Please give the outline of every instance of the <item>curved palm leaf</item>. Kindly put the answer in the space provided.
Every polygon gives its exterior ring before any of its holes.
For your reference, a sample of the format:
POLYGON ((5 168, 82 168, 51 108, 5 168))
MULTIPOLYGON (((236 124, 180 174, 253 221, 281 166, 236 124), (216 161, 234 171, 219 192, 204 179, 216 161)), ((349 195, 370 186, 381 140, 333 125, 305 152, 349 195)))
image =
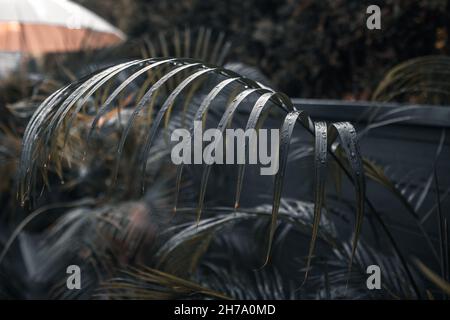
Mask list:
MULTIPOLYGON (((78 121, 85 121, 85 117, 93 118, 87 140, 91 139, 95 129, 102 130, 101 119, 109 112, 115 110, 120 114, 120 109, 133 110, 132 114, 121 133, 120 141, 117 145, 116 161, 120 160, 131 126, 137 126, 142 133, 143 140, 133 147, 141 181, 144 181, 148 159, 156 138, 162 131, 160 127, 164 120, 165 129, 175 114, 181 114, 197 106, 183 101, 188 107, 181 110, 176 109, 177 101, 191 97, 191 93, 185 94, 184 89, 190 86, 196 86, 197 94, 202 94, 206 96, 197 111, 197 119, 206 117, 212 100, 228 85, 234 85, 236 94, 226 107, 218 124, 218 129, 223 133, 230 123, 239 107, 252 95, 261 96, 252 107, 247 127, 259 127, 266 114, 265 107, 268 101, 272 103, 271 107, 287 113, 281 130, 280 145, 280 168, 275 178, 271 224, 269 229, 266 263, 268 262, 277 220, 289 148, 297 122, 319 140, 316 161, 317 179, 316 186, 316 199, 317 215, 323 205, 324 170, 327 160, 324 149, 327 133, 323 124, 316 125, 304 112, 295 109, 289 99, 284 95, 267 88, 262 88, 258 83, 222 68, 189 59, 155 58, 153 59, 137 60, 114 66, 62 88, 49 97, 37 110, 25 132, 19 173, 20 195, 22 202, 35 198, 38 170, 45 177, 47 171, 42 168, 48 165, 56 151, 56 142, 61 136, 63 143, 58 153, 64 153, 64 147, 72 129, 78 121), (130 84, 142 79, 147 91, 142 97, 131 92, 127 104, 123 105, 118 98, 130 84), (112 92, 101 104, 101 108, 84 108, 104 85, 112 92), (180 70, 187 74, 167 96, 159 95, 157 101, 152 102, 166 81, 177 80, 175 76, 181 74, 180 70), (162 71, 164 75, 153 83, 144 80, 158 71, 162 71), (136 123, 136 117, 147 106, 147 113, 136 123), (123 74, 128 74, 125 81, 116 81, 123 78, 123 74), (320 134, 315 136, 316 129, 320 134)), ((337 132, 350 165, 349 170, 356 188, 358 206, 353 247, 355 251, 363 216, 365 192, 364 174, 358 149, 356 136, 353 126, 347 123, 336 123, 330 127, 337 132)), ((201 218, 211 165, 204 164, 197 211, 197 221, 201 218)), ((241 167, 239 174, 236 196, 236 207, 238 207, 244 173, 241 167)), ((319 218, 316 216, 311 248, 313 248, 318 226, 319 218)), ((176 189, 178 193, 181 169, 178 169, 176 189)))

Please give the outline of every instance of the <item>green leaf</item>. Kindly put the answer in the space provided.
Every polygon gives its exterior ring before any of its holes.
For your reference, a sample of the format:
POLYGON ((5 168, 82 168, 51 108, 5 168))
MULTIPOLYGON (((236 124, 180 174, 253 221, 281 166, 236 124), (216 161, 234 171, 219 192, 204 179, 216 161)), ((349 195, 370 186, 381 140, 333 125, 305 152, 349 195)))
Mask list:
MULTIPOLYGON (((262 125, 267 114, 270 109, 267 107, 267 103, 272 99, 276 98, 276 101, 283 105, 289 110, 293 110, 293 106, 291 102, 288 98, 281 94, 277 92, 272 92, 268 92, 263 94, 255 103, 250 114, 246 127, 246 130, 253 129, 259 130, 262 125)), ((238 172, 236 192, 235 202, 234 206, 236 210, 239 206, 243 182, 244 180, 246 164, 244 164, 238 166, 238 172)), ((248 154, 248 150, 249 148, 248 144, 245 144, 246 149, 244 154, 248 154)))
POLYGON ((353 126, 347 122, 340 122, 331 124, 331 128, 335 129, 342 143, 341 145, 347 157, 351 170, 351 174, 355 187, 357 207, 354 234, 352 244, 352 253, 349 266, 349 270, 351 270, 352 262, 356 251, 358 240, 360 234, 364 216, 365 194, 365 175, 358 144, 356 132, 353 126))
POLYGON ((327 164, 327 125, 323 122, 315 122, 315 155, 314 159, 315 167, 315 176, 314 207, 314 216, 312 234, 306 267, 305 277, 304 281, 307 280, 309 270, 314 251, 320 223, 322 208, 324 204, 325 192, 325 187, 327 164))
POLYGON ((277 224, 277 220, 285 173, 286 169, 290 143, 295 125, 299 119, 305 124, 310 121, 308 117, 306 117, 303 111, 294 111, 289 113, 285 118, 281 130, 280 137, 279 168, 275 177, 273 199, 272 212, 268 238, 268 246, 264 266, 269 262, 270 255, 274 236, 277 224))
MULTIPOLYGON (((268 91, 267 89, 257 88, 250 88, 252 89, 247 89, 238 94, 228 106, 220 121, 217 129, 219 130, 222 135, 228 126, 232 119, 235 112, 241 103, 249 96, 254 93, 263 93, 268 91)), ((200 219, 204 204, 204 200, 208 181, 211 168, 211 165, 205 163, 203 166, 203 170, 201 183, 197 214, 197 222, 200 219)), ((217 145, 222 138, 213 142, 217 145)))

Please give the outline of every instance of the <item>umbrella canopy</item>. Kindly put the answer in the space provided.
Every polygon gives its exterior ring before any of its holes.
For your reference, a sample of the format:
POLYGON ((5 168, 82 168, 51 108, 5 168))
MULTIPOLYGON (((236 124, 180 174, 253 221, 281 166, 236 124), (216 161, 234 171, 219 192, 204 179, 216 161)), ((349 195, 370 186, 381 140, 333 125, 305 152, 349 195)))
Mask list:
POLYGON ((40 55, 50 52, 61 52, 100 48, 116 44, 124 40, 126 35, 92 12, 77 4, 67 0, 0 0, 0 51, 9 52, 19 52, 34 55, 40 55))

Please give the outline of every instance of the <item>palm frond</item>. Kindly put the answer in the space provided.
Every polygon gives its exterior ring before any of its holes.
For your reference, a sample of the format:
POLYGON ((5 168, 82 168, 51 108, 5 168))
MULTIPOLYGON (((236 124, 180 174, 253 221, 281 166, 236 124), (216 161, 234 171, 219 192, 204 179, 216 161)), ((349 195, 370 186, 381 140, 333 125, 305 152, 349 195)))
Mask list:
POLYGON ((398 65, 388 71, 384 78, 379 84, 373 95, 373 100, 380 101, 389 101, 410 102, 420 104, 448 104, 450 100, 450 82, 447 80, 450 73, 450 58, 446 56, 426 56, 409 60, 398 65))
MULTIPOLYGON (((357 297, 360 299, 370 299, 383 297, 393 299, 414 299, 418 298, 413 287, 410 282, 408 273, 399 262, 397 257, 388 253, 384 254, 372 248, 364 243, 360 243, 353 260, 352 257, 352 249, 350 244, 345 243, 333 249, 332 255, 319 258, 317 263, 326 273, 328 284, 333 289, 329 297, 331 299, 344 299, 350 297, 357 297), (368 290, 366 283, 368 275, 365 270, 371 265, 376 265, 380 267, 381 273, 381 290, 368 290), (352 261, 352 268, 350 273, 348 273, 348 261, 352 261)), ((323 279, 322 275, 316 275, 311 277, 307 287, 303 289, 307 292, 314 292, 311 288, 320 288, 318 298, 323 297, 324 290, 323 279)))
POLYGON ((450 295, 450 283, 446 281, 446 280, 442 278, 419 260, 415 258, 415 262, 417 266, 424 275, 441 290, 445 293, 445 294, 450 295))
POLYGON ((170 299, 188 299, 211 298, 227 300, 231 298, 222 293, 206 287, 194 282, 157 270, 145 267, 137 268, 130 267, 129 270, 125 270, 122 277, 113 278, 102 285, 97 296, 103 299, 155 299, 159 300, 170 299))
POLYGON ((162 56, 171 56, 179 58, 191 58, 203 61, 210 64, 223 65, 224 62, 231 48, 231 42, 227 41, 224 32, 216 33, 211 29, 206 27, 201 27, 198 29, 192 29, 187 27, 182 30, 176 28, 166 32, 159 32, 155 40, 148 36, 144 38, 144 43, 142 51, 144 58, 162 56))
MULTIPOLYGON (((168 129, 173 115, 183 115, 191 108, 197 107, 188 101, 183 101, 186 108, 179 110, 175 108, 181 97, 186 98, 187 87, 195 87, 195 93, 205 95, 203 102, 197 110, 197 118, 206 117, 211 101, 229 84, 233 84, 236 94, 226 107, 218 123, 218 128, 222 133, 227 128, 237 110, 253 95, 261 96, 251 108, 248 127, 257 127, 264 114, 263 109, 269 100, 272 107, 287 114, 284 119, 280 140, 280 168, 275 178, 271 226, 268 235, 268 246, 266 262, 269 258, 270 250, 276 225, 290 143, 293 136, 295 123, 299 123, 314 137, 315 128, 314 123, 305 113, 295 108, 287 97, 268 88, 263 88, 256 82, 220 67, 188 59, 156 58, 126 62, 98 72, 79 81, 60 89, 43 102, 33 116, 26 130, 23 141, 23 148, 19 169, 20 199, 24 202, 35 197, 38 172, 46 179, 47 172, 46 167, 52 163, 60 168, 60 157, 66 153, 73 129, 80 125, 84 126, 86 116, 91 122, 87 135, 87 146, 98 133, 104 132, 101 119, 114 110, 119 114, 124 110, 133 110, 120 136, 120 141, 116 146, 116 164, 120 161, 131 127, 136 126, 142 138, 130 151, 135 164, 140 170, 136 173, 144 186, 148 159, 157 137, 168 129), (121 94, 126 92, 127 86, 137 81, 146 86, 144 95, 140 96, 133 92, 129 92, 126 105, 120 101, 121 94), (176 79, 175 75, 181 75, 181 71, 188 73, 166 97, 160 97, 160 90, 167 81, 176 79), (93 94, 106 87, 110 93, 100 105, 88 107, 89 103, 94 103, 93 94), (164 71, 163 76, 150 82, 145 81, 156 69, 164 71), (128 74, 125 80, 117 83, 116 78, 123 73, 128 74), (135 121, 146 106, 147 113, 135 121)), ((330 126, 330 130, 335 130, 342 143, 349 165, 349 171, 356 188, 357 207, 355 233, 353 244, 354 251, 359 236, 364 208, 365 188, 363 171, 354 127, 347 123, 338 123, 330 126)), ((201 218, 211 165, 204 164, 197 211, 197 220, 201 218)), ((326 161, 322 142, 315 161, 326 161)), ((243 179, 242 172, 238 183, 236 207, 238 207, 241 184, 243 179)), ((321 164, 316 167, 321 176, 326 167, 321 164)), ((320 129, 320 139, 324 139, 328 131, 320 129)), ((320 195, 315 204, 319 208, 322 204, 320 195)), ((59 175, 63 175, 62 170, 58 170, 59 175)))

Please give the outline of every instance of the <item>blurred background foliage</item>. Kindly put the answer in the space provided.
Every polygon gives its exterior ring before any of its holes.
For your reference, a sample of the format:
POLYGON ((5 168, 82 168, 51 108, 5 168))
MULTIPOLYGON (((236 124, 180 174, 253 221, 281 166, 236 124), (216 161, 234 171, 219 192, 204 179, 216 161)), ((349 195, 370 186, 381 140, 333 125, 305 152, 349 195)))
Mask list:
POLYGON ((264 74, 268 75, 279 90, 293 97, 311 98, 358 99, 368 100, 387 71, 396 65, 411 58, 428 55, 449 53, 450 3, 446 0, 320 0, 239 0, 217 1, 183 0, 106 0, 102 1, 88 0, 76 0, 81 4, 93 10, 123 30, 132 39, 147 35, 151 37, 163 30, 171 30, 175 27, 183 29, 187 26, 193 29, 203 26, 226 32, 227 38, 233 42, 230 58, 258 67, 264 74), (382 31, 368 30, 365 26, 367 17, 366 9, 369 4, 379 5, 382 11, 382 31))

